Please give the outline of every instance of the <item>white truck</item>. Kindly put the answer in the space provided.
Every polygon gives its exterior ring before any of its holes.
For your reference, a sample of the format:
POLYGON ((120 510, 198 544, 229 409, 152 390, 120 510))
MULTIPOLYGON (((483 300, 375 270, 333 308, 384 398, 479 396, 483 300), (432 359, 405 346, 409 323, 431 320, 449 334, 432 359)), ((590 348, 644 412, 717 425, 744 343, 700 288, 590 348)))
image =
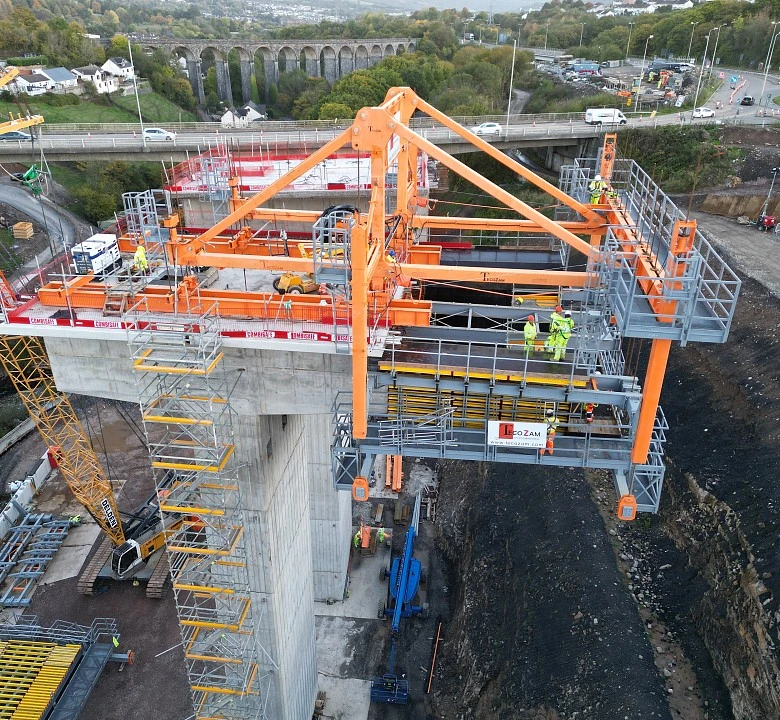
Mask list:
POLYGON ((71 248, 71 253, 76 274, 85 275, 92 273, 100 275, 122 267, 122 259, 119 251, 116 234, 96 234, 71 248))
POLYGON ((594 124, 598 125, 607 124, 627 124, 627 118, 619 109, 611 108, 587 108, 585 114, 585 122, 589 124, 594 124))

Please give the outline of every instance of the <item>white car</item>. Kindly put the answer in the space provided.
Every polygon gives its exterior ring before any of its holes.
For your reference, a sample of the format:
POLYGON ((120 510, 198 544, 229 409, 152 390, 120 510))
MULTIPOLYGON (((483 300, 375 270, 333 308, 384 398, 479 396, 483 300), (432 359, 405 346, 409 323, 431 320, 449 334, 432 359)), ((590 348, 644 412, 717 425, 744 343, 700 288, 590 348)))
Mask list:
POLYGON ((471 130, 478 136, 485 135, 501 135, 501 124, 494 122, 487 122, 475 127, 471 130))
POLYGON ((175 133, 158 128, 154 128, 146 127, 143 132, 143 139, 146 141, 173 141, 177 138, 175 133))
POLYGON ((694 109, 693 114, 693 118, 707 118, 714 117, 715 113, 711 108, 705 107, 699 107, 694 109))

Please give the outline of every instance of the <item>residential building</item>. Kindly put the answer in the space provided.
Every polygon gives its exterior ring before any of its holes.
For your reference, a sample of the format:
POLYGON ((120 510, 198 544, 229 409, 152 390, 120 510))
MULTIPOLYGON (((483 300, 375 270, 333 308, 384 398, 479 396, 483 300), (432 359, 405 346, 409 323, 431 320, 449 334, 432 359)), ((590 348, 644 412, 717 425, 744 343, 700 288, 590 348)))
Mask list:
POLYGON ((78 85, 78 80, 76 76, 64 67, 58 67, 56 68, 49 68, 41 70, 39 74, 46 76, 53 84, 55 90, 60 90, 67 91, 71 89, 75 89, 78 85))
POLYGON ((120 83, 134 79, 134 68, 130 61, 122 57, 111 57, 105 61, 101 68, 106 72, 120 79, 120 83))
POLYGON ((71 71, 78 79, 81 83, 90 82, 94 85, 98 93, 110 93, 118 90, 118 85, 117 78, 93 64, 79 68, 75 68, 71 71))
POLYGON ((252 103, 249 103, 241 108, 232 108, 226 111, 220 119, 222 125, 228 127, 246 127, 254 121, 267 119, 263 108, 252 103))
POLYGON ((15 91, 19 93, 25 93, 29 95, 39 95, 48 91, 54 87, 54 83, 46 76, 39 73, 31 73, 29 74, 20 74, 13 82, 15 91))

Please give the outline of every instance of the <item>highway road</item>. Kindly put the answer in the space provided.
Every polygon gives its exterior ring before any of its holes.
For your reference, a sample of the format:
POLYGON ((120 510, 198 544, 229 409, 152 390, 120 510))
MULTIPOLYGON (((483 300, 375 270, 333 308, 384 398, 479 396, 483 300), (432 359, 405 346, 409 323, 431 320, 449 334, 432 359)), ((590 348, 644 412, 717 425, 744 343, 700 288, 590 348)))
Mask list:
MULTIPOLYGON (((264 122, 245 129, 225 129, 216 124, 197 124, 179 129, 174 141, 143 141, 138 125, 54 126, 40 125, 40 139, 32 149, 29 141, 0 141, 0 162, 25 161, 41 149, 50 161, 89 157, 100 159, 145 155, 147 159, 168 159, 181 160, 225 142, 236 145, 246 152, 270 152, 311 151, 337 136, 349 124, 278 122, 264 122)), ((483 138, 503 149, 516 147, 572 144, 573 139, 597 136, 604 129, 584 123, 582 113, 562 114, 512 115, 508 125, 505 118, 498 116, 471 119, 470 128, 483 121, 500 121, 501 133, 483 138)), ((629 113, 627 127, 643 128, 686 123, 721 123, 760 124, 772 122, 772 117, 763 116, 763 106, 741 107, 736 102, 745 95, 759 96, 764 78, 758 74, 745 74, 744 85, 738 90, 733 104, 729 104, 731 70, 725 70, 726 80, 707 103, 713 110, 717 100, 724 106, 716 111, 714 118, 692 120, 691 111, 653 116, 648 113, 629 113)), ((412 122, 414 129, 424 138, 454 154, 470 150, 468 144, 454 132, 427 119, 412 122)), ((779 80, 769 77, 763 97, 780 93, 779 80)), ((772 105, 777 115, 780 121, 780 107, 772 105)))

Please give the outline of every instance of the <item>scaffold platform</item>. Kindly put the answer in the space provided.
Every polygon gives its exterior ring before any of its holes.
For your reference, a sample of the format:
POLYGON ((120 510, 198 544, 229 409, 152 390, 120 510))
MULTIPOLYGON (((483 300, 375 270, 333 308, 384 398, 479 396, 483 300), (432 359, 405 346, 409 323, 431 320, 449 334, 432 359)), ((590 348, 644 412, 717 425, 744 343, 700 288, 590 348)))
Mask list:
POLYGON ((0 719, 17 720, 75 720, 80 714, 95 684, 109 661, 132 663, 132 653, 117 653, 115 647, 119 640, 119 632, 115 620, 107 618, 96 618, 89 627, 58 621, 48 627, 41 626, 36 616, 22 615, 14 625, 0 625, 0 719))

